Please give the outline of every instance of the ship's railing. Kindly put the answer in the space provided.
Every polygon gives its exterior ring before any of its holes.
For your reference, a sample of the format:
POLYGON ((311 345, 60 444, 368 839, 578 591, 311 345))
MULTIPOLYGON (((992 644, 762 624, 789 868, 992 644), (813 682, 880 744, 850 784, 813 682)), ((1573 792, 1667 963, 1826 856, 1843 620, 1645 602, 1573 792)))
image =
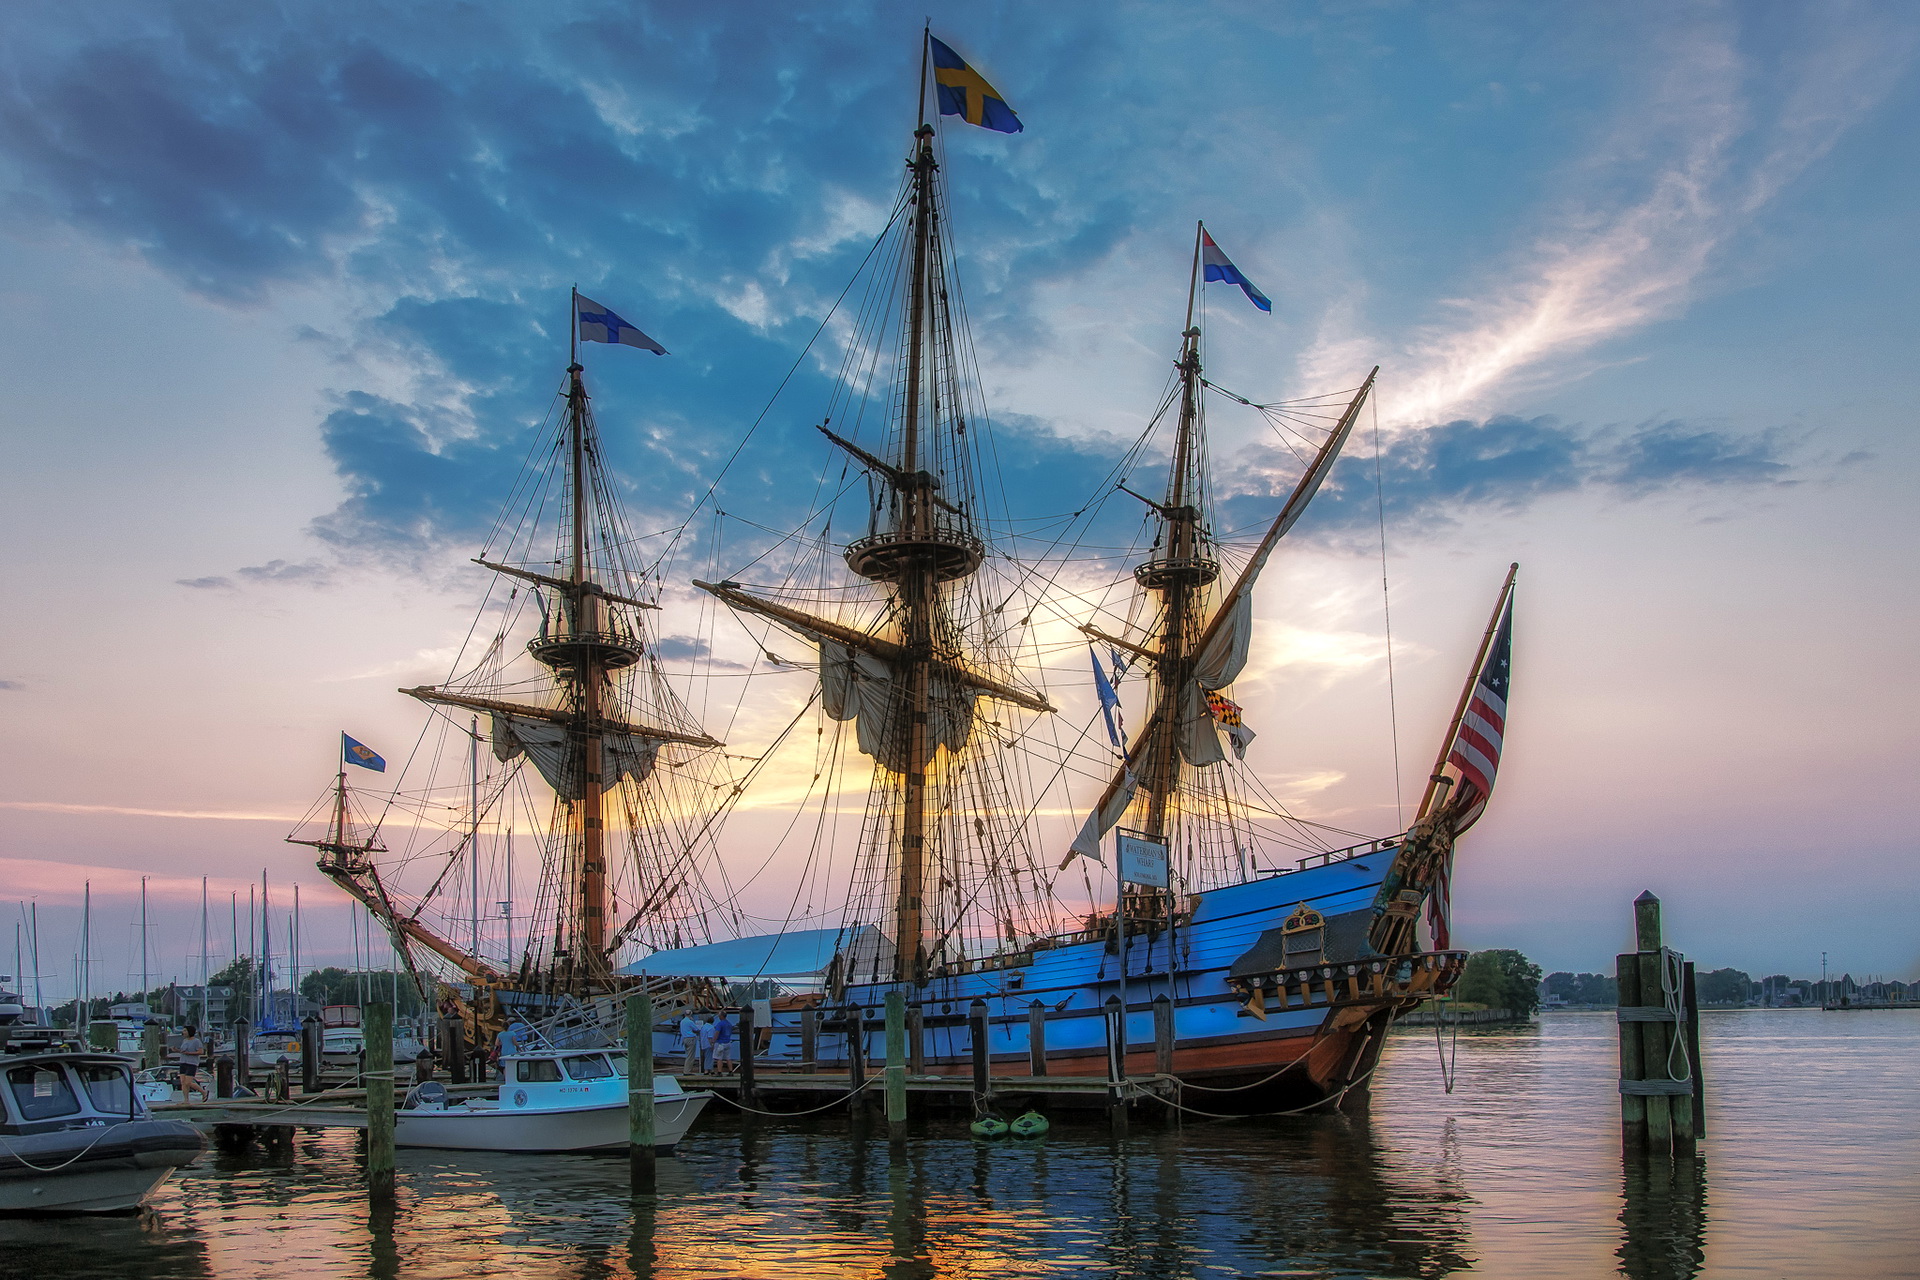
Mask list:
MULTIPOLYGON (((1402 841, 1403 836, 1395 834, 1343 848, 1310 854, 1297 860, 1295 870, 1304 870, 1310 867, 1327 865, 1397 847, 1402 841)), ((1290 874, 1287 868, 1274 866, 1261 874, 1267 876, 1290 874)))
POLYGON ((1465 967, 1469 952, 1449 950, 1285 967, 1261 973, 1234 975, 1228 979, 1228 986, 1245 1000, 1243 1014, 1263 1019, 1268 1013, 1311 1007, 1331 1008, 1345 1005, 1416 1002, 1448 992, 1465 967))

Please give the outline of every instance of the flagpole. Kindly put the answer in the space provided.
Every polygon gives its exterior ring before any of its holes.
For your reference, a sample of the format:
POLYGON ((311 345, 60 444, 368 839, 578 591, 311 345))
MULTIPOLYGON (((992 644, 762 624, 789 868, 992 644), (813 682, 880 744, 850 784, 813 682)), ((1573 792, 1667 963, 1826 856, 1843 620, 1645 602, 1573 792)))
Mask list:
POLYGON ((1443 738, 1441 749, 1430 774, 1415 821, 1428 815, 1443 777, 1442 773, 1482 670, 1491 644, 1517 575, 1518 564, 1514 561, 1509 569, 1446 734, 1443 738))
POLYGON ((926 87, 930 49, 930 18, 923 28, 922 57, 918 87, 917 114, 917 127, 923 127, 927 124, 926 103, 926 87))
POLYGON ((1192 264, 1190 270, 1189 293, 1186 316, 1186 329, 1192 329, 1199 275, 1199 266, 1204 225, 1203 221, 1197 221, 1192 264))
POLYGON ((571 288, 570 312, 568 324, 570 343, 569 365, 577 365, 578 317, 578 299, 577 284, 571 288))

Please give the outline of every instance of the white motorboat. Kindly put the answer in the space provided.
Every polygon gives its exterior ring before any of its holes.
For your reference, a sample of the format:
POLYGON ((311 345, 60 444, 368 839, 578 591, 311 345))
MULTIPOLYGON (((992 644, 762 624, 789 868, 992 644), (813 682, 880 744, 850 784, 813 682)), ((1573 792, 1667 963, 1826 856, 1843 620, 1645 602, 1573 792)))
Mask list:
POLYGON ((189 1164, 204 1151, 204 1139, 190 1124, 153 1118, 134 1082, 131 1064, 122 1056, 90 1052, 53 1051, 0 1057, 0 1213, 129 1213, 177 1167, 189 1164))
MULTIPOLYGON (((413 1087, 396 1116, 396 1146, 522 1152, 583 1151, 626 1147, 629 1134, 626 1055, 615 1050, 538 1050, 530 1050, 503 1058, 505 1079, 494 1098, 453 1099, 437 1081, 413 1087)), ((684 1092, 672 1076, 658 1075, 653 1079, 656 1151, 672 1152, 713 1096, 707 1092, 684 1092)))

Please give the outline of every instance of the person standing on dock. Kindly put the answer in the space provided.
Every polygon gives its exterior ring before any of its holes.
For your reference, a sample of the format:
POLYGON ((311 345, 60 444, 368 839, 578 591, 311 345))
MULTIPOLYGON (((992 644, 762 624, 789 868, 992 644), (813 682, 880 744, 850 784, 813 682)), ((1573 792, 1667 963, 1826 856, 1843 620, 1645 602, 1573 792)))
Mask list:
POLYGON ((209 1099, 209 1094, 199 1079, 199 1070, 207 1051, 206 1043, 197 1035, 197 1026, 189 1024, 185 1029, 185 1034, 177 1047, 179 1080, 183 1102, 192 1102, 196 1093, 203 1102, 209 1099))
POLYGON ((700 1042, 699 1028, 690 1008, 682 1013, 678 1028, 682 1044, 683 1056, 683 1072, 690 1074, 697 1069, 700 1042))
POLYGON ((732 1069, 731 1064, 734 1059, 736 1041, 734 1025, 723 1010, 714 1025, 714 1056, 716 1060, 716 1069, 723 1074, 732 1069))
POLYGON ((701 1069, 704 1074, 713 1072, 717 1030, 711 1014, 698 1027, 698 1044, 701 1069))

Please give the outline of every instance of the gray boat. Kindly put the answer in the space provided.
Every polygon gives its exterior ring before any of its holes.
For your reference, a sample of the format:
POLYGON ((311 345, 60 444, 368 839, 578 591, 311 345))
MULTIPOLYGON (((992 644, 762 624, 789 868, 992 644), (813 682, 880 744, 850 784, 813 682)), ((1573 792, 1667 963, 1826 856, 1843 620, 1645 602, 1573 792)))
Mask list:
POLYGON ((120 1055, 50 1049, 37 1052, 0 1053, 0 1214, 115 1213, 133 1211, 176 1168, 190 1164, 204 1151, 205 1141, 193 1125, 154 1118, 134 1087, 132 1063, 120 1055))

